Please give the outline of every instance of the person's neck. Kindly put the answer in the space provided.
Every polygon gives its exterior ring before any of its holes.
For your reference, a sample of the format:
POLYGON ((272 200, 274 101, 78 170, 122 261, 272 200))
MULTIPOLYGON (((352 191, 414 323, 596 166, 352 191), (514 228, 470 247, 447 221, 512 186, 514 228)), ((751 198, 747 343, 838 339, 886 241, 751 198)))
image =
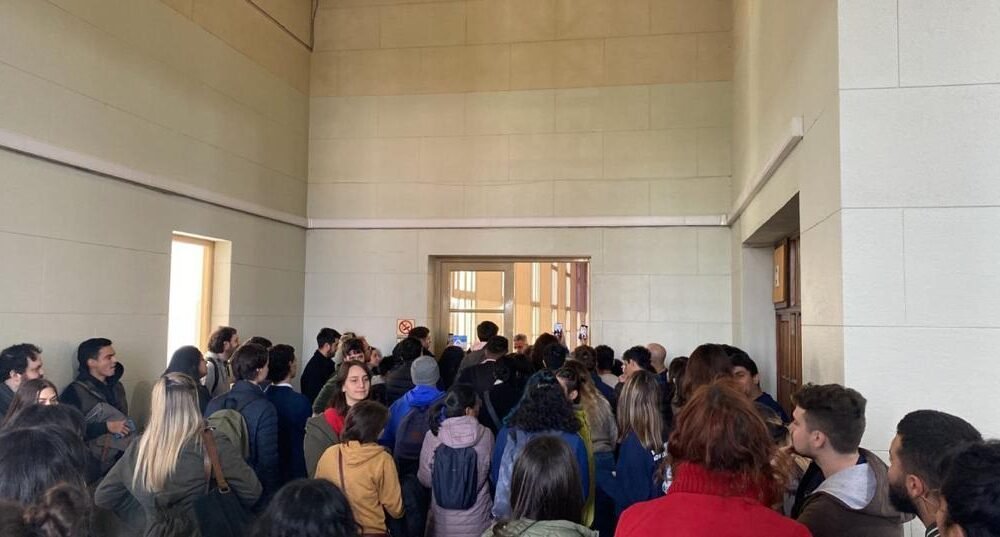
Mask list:
POLYGON ((758 386, 755 386, 751 391, 751 392, 750 396, 751 400, 755 400, 760 397, 764 393, 762 389, 758 386))
POLYGON ((829 478, 839 472, 857 465, 859 457, 859 451, 855 450, 851 453, 845 454, 837 453, 831 449, 816 456, 814 460, 821 469, 825 478, 829 478))
POLYGON ((916 514, 925 528, 929 528, 933 525, 937 525, 937 510, 932 510, 928 508, 926 500, 922 498, 916 498, 913 502, 917 512, 916 514))
POLYGON ((663 373, 666 369, 666 368, 662 366, 658 366, 654 364, 653 366, 654 372, 658 375, 663 373))

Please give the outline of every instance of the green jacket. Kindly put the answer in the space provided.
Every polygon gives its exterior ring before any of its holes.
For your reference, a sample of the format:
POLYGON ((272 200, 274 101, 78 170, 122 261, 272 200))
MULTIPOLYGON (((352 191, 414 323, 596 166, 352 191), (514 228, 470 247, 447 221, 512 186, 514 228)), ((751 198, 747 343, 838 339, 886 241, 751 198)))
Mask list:
MULTIPOLYGON (((200 532, 193 508, 195 500, 206 493, 208 484, 206 480, 203 449, 200 442, 190 441, 181 451, 173 474, 168 481, 165 490, 156 493, 135 488, 133 484, 139 441, 131 443, 128 449, 107 475, 95 492, 94 500, 98 506, 115 512, 140 535, 163 537, 198 537, 200 532)), ((221 433, 213 431, 223 472, 230 486, 245 507, 249 509, 258 500, 262 490, 261 485, 252 469, 243 459, 237 448, 221 433)))
POLYGON ((483 533, 482 537, 598 537, 598 532, 578 524, 564 520, 548 521, 534 521, 526 519, 496 524, 483 533))

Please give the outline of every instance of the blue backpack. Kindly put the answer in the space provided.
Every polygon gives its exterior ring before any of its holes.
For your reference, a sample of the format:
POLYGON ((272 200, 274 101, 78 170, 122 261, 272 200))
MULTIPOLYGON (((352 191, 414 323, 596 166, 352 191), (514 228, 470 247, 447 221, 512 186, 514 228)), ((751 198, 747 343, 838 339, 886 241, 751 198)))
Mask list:
POLYGON ((426 406, 418 407, 412 407, 403 418, 398 426, 393 451, 393 456, 397 461, 402 460, 414 461, 419 459, 424 439, 429 429, 429 420, 433 403, 426 406))
POLYGON ((441 508, 453 510, 466 510, 475 505, 478 494, 478 457, 474 447, 455 448, 442 444, 435 449, 432 476, 432 488, 435 501, 441 508))

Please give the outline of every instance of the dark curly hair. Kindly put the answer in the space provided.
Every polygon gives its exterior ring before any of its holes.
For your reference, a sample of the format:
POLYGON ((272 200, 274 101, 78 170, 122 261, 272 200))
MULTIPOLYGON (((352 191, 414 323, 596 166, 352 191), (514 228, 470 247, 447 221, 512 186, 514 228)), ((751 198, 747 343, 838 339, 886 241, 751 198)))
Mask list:
POLYGON ((535 432, 553 430, 571 433, 576 433, 580 430, 581 425, 574 411, 554 373, 543 369, 530 378, 525 393, 518 406, 512 413, 508 422, 508 427, 521 429, 526 432, 535 432))
POLYGON ((968 537, 1000 537, 1000 482, 1000 441, 993 440, 988 442, 976 443, 962 449, 946 460, 947 474, 941 490, 947 504, 944 529, 958 524, 968 537))
POLYGON ((286 484, 270 502, 268 507, 256 523, 253 533, 253 537, 319 537, 333 535, 340 537, 361 536, 361 528, 356 521, 346 497, 335 485, 324 479, 299 479, 286 484))

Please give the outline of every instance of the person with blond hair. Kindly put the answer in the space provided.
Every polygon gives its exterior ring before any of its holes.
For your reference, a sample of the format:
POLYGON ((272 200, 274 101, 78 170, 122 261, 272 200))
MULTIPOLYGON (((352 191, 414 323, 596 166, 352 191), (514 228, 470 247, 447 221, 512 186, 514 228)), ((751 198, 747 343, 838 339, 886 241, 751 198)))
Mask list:
POLYGON ((222 433, 207 430, 198 406, 196 380, 182 373, 168 373, 159 379, 153 387, 149 423, 139 440, 133 442, 97 488, 94 499, 97 505, 117 513, 124 520, 138 526, 133 530, 147 536, 200 536, 201 532, 194 511, 194 501, 206 492, 206 450, 214 444, 222 470, 231 491, 247 509, 260 498, 262 488, 253 470, 243 459, 239 449, 222 433))

